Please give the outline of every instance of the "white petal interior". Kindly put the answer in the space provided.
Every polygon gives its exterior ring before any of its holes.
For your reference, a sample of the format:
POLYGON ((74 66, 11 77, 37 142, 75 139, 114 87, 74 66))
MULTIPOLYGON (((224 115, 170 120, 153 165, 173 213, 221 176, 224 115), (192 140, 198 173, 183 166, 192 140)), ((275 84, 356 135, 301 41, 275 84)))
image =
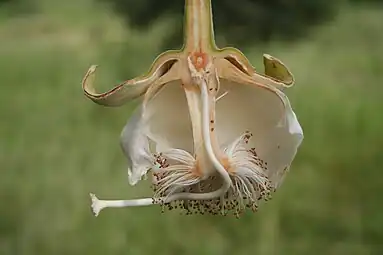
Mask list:
POLYGON ((303 138, 302 130, 291 108, 287 98, 281 91, 280 95, 287 105, 286 109, 280 98, 275 93, 261 87, 257 87, 230 82, 226 80, 221 80, 221 93, 229 92, 224 97, 217 102, 216 109, 216 129, 219 142, 224 148, 247 130, 253 134, 249 144, 249 148, 254 148, 261 159, 267 162, 268 166, 268 175, 275 187, 281 179, 281 175, 286 167, 290 165, 303 138))
MULTIPOLYGON (((176 81, 166 85, 148 102, 146 106, 140 105, 132 115, 123 130, 121 136, 121 146, 128 160, 128 167, 129 181, 131 185, 135 185, 147 172, 153 165, 155 161, 153 153, 162 152, 171 152, 175 149, 180 149, 192 153, 193 142, 192 127, 185 94, 180 82, 176 81), (155 148, 151 147, 153 141, 155 148)), ((182 155, 188 155, 186 152, 182 155)))
POLYGON ((173 148, 185 150, 193 154, 193 134, 188 105, 184 90, 181 84, 181 81, 174 81, 164 86, 147 104, 144 114, 144 120, 148 127, 147 134, 156 144, 156 150, 159 152, 173 148))

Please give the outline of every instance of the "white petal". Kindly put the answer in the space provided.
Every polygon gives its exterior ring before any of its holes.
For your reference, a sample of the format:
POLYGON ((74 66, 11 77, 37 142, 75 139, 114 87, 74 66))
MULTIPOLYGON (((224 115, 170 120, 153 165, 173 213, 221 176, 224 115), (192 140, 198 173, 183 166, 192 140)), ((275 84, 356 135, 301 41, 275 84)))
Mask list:
POLYGON ((193 135, 191 121, 186 97, 180 81, 174 81, 167 84, 151 99, 150 99, 145 107, 144 120, 148 128, 148 135, 156 144, 156 150, 159 152, 166 151, 173 148, 185 150, 192 154, 193 150, 193 135))
POLYGON ((267 173, 274 187, 279 185, 285 168, 289 167, 303 138, 303 132, 286 96, 282 92, 278 91, 279 96, 275 93, 264 88, 230 82, 226 80, 221 80, 221 87, 222 93, 229 91, 222 99, 217 102, 216 111, 216 129, 219 141, 222 147, 234 141, 246 131, 250 131, 253 135, 248 146, 255 149, 259 158, 267 162, 267 173))
POLYGON ((145 126, 142 117, 142 112, 143 108, 141 104, 135 111, 130 118, 123 130, 120 139, 120 143, 124 153, 128 160, 128 169, 129 183, 134 186, 146 173, 152 167, 155 160, 150 151, 149 145, 149 141, 145 133, 145 126))
POLYGON ((287 172, 291 164, 304 137, 302 129, 286 95, 280 92, 281 97, 283 97, 285 102, 286 108, 286 119, 281 121, 270 139, 274 137, 277 139, 280 139, 279 148, 275 149, 276 145, 269 147, 270 152, 269 156, 276 160, 271 161, 270 170, 274 169, 274 171, 270 171, 269 177, 276 188, 281 184, 285 176, 286 170, 287 172))

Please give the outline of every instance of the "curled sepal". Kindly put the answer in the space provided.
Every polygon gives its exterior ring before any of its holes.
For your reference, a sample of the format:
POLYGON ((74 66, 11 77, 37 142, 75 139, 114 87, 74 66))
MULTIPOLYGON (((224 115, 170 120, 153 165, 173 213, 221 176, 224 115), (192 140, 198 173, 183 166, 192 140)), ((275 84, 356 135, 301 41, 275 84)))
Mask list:
POLYGON ((173 64, 177 61, 177 57, 175 53, 171 52, 168 52, 164 54, 159 56, 155 61, 147 75, 128 80, 116 86, 107 92, 101 93, 96 92, 94 85, 95 72, 97 67, 96 65, 91 66, 85 75, 83 79, 82 84, 83 90, 86 96, 93 101, 98 104, 106 106, 119 106, 124 104, 131 100, 139 97, 143 95, 149 87, 161 77, 169 71, 173 64))
POLYGON ((264 57, 265 70, 265 74, 258 72, 254 70, 246 71, 250 69, 245 69, 246 66, 244 62, 242 62, 243 59, 231 57, 230 58, 226 57, 222 59, 216 59, 214 63, 218 67, 217 69, 218 77, 221 78, 230 80, 233 79, 239 81, 239 83, 243 83, 243 80, 251 80, 251 83, 256 84, 262 87, 267 87, 270 89, 277 89, 282 90, 293 85, 294 79, 291 73, 285 65, 280 61, 266 54, 264 57))
POLYGON ((264 54, 263 57, 264 67, 265 71, 265 75, 266 75, 280 83, 282 83, 284 87, 291 87, 294 83, 294 78, 287 66, 278 59, 267 54, 264 54))
POLYGON ((94 87, 95 72, 97 67, 98 66, 94 65, 90 67, 85 76, 82 83, 83 90, 86 96, 93 101, 98 104, 106 106, 119 106, 130 100, 140 96, 146 91, 147 87, 151 84, 148 80, 144 81, 136 82, 133 80, 129 80, 124 82, 120 84, 108 91, 103 93, 97 93, 94 87))

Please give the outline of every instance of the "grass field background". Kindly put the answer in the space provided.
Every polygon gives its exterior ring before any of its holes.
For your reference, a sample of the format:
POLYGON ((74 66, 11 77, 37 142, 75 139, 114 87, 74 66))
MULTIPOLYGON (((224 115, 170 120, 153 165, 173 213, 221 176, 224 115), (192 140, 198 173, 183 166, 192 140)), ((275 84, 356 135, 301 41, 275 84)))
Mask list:
POLYGON ((85 72, 91 64, 100 64, 97 84, 101 90, 146 71, 160 49, 161 41, 169 24, 163 21, 145 32, 130 31, 107 6, 88 0, 38 0, 32 14, 12 15, 9 6, 0 10, 0 223, 0 254, 4 255, 157 254, 272 254, 293 255, 305 254, 356 255, 383 254, 383 52, 383 9, 361 5, 352 7, 345 5, 335 20, 315 29, 305 40, 293 44, 280 42, 243 49, 255 66, 262 70, 262 53, 268 53, 281 59, 290 67, 296 77, 297 84, 287 92, 305 132, 305 139, 287 178, 272 200, 262 206, 258 214, 248 213, 239 220, 231 217, 195 216, 183 216, 176 212, 161 214, 158 207, 134 208, 104 211, 95 219, 90 212, 89 192, 94 192, 103 198, 130 198, 150 195, 149 183, 141 183, 136 187, 129 187, 127 180, 126 162, 119 147, 119 134, 132 109, 132 105, 114 109, 97 106, 83 96, 80 83, 85 72))

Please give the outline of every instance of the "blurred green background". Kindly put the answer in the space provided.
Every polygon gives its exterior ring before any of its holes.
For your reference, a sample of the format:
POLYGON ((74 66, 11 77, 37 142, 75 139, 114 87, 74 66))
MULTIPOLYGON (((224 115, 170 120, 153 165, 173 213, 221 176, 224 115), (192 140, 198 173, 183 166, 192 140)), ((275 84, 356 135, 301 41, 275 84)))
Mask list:
MULTIPOLYGON (((88 192, 94 192, 104 198, 131 198, 150 195, 149 182, 130 187, 127 181, 126 161, 119 147, 119 135, 132 109, 132 105, 116 108, 104 108, 96 105, 83 96, 80 83, 85 72, 91 64, 100 64, 97 84, 102 90, 146 71, 156 55, 164 49, 176 28, 173 17, 182 17, 165 12, 148 25, 137 29, 129 18, 132 14, 116 11, 118 5, 105 0, 2 0, 0 4, 0 164, 0 255, 155 254, 332 254, 362 255, 383 253, 383 165, 383 99, 383 6, 377 1, 337 1, 336 6, 321 9, 324 18, 284 40, 283 31, 310 20, 310 14, 295 22, 279 21, 278 29, 269 31, 267 25, 256 21, 237 23, 249 36, 242 38, 237 37, 235 27, 226 28, 228 13, 217 20, 218 45, 233 44, 242 49, 257 68, 262 69, 261 53, 268 53, 281 59, 289 66, 296 77, 297 84, 287 92, 305 132, 305 139, 285 181, 272 200, 262 205, 258 213, 247 213, 240 220, 230 217, 198 216, 184 216, 174 211, 161 214, 159 207, 135 208, 103 211, 98 218, 92 217, 88 192), (257 33, 267 33, 257 41, 257 33)), ((278 17, 285 9, 268 6, 269 18, 278 17)), ((290 1, 297 6, 288 8, 298 13, 299 1, 290 1)), ((156 10, 147 3, 141 10, 156 10)), ((122 2, 134 5, 142 0, 122 2)), ((213 1, 214 6, 220 5, 220 1, 213 1)))

